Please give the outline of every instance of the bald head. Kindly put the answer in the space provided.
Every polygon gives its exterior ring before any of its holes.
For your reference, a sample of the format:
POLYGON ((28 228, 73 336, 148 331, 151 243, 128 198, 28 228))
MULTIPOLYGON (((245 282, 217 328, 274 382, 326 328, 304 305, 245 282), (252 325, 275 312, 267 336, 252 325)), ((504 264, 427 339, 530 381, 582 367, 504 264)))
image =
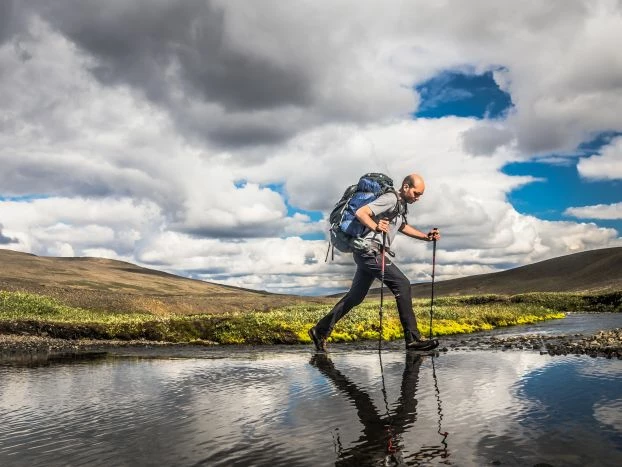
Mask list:
POLYGON ((400 195, 406 202, 410 204, 418 200, 419 197, 422 196, 425 190, 425 183, 423 179, 419 174, 414 173, 405 177, 402 183, 400 190, 400 195))
POLYGON ((424 191, 425 187, 425 183, 423 179, 419 174, 415 173, 414 173, 405 177, 403 181, 402 185, 407 185, 410 187, 415 187, 415 185, 418 189, 420 186, 424 191))

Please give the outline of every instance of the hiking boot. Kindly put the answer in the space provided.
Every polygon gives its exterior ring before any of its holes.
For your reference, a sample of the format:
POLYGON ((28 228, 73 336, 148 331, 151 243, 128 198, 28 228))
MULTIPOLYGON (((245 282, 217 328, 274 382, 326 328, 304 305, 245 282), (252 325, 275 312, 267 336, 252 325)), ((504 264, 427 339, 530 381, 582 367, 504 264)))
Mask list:
POLYGON ((314 326, 308 330, 308 334, 315 346, 316 351, 319 352, 325 352, 327 351, 326 346, 326 342, 325 338, 319 336, 314 326))
POLYGON ((419 340, 414 340, 410 342, 406 342, 406 349, 408 350, 427 351, 435 349, 439 345, 439 341, 435 339, 428 340, 418 339, 419 340))

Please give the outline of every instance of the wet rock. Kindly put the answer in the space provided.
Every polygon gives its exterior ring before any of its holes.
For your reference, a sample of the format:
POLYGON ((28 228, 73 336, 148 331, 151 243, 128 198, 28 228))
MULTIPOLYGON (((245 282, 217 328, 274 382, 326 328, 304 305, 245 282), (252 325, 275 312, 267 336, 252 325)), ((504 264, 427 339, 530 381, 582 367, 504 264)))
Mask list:
POLYGON ((622 329, 612 329, 598 332, 591 336, 586 336, 579 334, 551 336, 541 335, 505 336, 482 336, 474 337, 468 340, 458 338, 448 345, 453 350, 459 350, 464 348, 472 350, 476 349, 509 350, 533 350, 538 351, 543 355, 567 355, 571 354, 580 355, 584 354, 596 357, 615 358, 622 358, 622 329))

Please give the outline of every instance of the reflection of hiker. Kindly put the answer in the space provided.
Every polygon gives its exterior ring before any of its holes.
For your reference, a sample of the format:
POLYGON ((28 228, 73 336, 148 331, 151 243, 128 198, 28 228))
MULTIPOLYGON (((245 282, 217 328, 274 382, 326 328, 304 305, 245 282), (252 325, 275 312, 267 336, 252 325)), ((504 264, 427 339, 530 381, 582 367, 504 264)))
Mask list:
POLYGON ((391 411, 384 416, 380 415, 369 395, 361 390, 338 370, 334 366, 327 354, 315 354, 309 363, 317 368, 320 372, 330 380, 338 390, 345 394, 349 400, 353 402, 360 420, 364 427, 361 437, 348 449, 340 451, 336 465, 386 465, 387 461, 401 465, 403 461, 401 452, 403 448, 400 438, 405 431, 412 426, 416 419, 417 400, 415 398, 422 356, 415 353, 406 353, 406 359, 399 398, 391 411))
POLYGON ((411 174, 405 178, 398 192, 388 191, 373 201, 357 209, 355 214, 357 219, 367 230, 363 237, 371 246, 366 250, 354 250, 352 254, 357 267, 350 291, 334 306, 334 308, 308 331, 317 351, 326 351, 326 340, 337 322, 353 308, 362 302, 375 279, 382 280, 382 264, 384 263, 384 282, 395 296, 396 301, 407 349, 426 350, 434 348, 438 342, 424 340, 418 331, 416 318, 413 312, 410 282, 397 266, 386 259, 383 263, 381 255, 383 241, 386 237, 386 251, 392 255, 391 244, 398 231, 412 238, 427 241, 438 240, 440 236, 438 230, 430 231, 427 235, 407 223, 406 218, 407 205, 416 202, 425 190, 424 180, 418 174, 411 174))

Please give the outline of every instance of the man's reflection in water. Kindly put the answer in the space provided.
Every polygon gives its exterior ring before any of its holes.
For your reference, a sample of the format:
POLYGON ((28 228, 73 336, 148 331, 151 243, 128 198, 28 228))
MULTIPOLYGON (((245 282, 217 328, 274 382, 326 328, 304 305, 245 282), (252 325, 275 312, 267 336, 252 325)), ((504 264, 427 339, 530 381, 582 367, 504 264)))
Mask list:
MULTIPOLYGON (((434 446, 425 446, 404 458, 402 434, 413 425, 417 418, 416 409, 418 401, 415 397, 421 363, 424 357, 411 352, 406 352, 406 358, 399 397, 391 409, 387 405, 383 378, 383 393, 387 410, 385 415, 380 415, 370 396, 359 388, 335 367, 327 354, 315 354, 309 362, 331 381, 355 405, 358 416, 364 428, 362 434, 352 447, 343 450, 338 439, 339 458, 336 462, 337 466, 348 465, 366 466, 371 465, 413 465, 428 464, 432 459, 440 463, 449 464, 446 440, 447 433, 441 433, 440 426, 438 431, 442 438, 441 444, 434 446)), ((437 393, 439 404, 439 417, 442 417, 440 410, 440 399, 437 393)))

